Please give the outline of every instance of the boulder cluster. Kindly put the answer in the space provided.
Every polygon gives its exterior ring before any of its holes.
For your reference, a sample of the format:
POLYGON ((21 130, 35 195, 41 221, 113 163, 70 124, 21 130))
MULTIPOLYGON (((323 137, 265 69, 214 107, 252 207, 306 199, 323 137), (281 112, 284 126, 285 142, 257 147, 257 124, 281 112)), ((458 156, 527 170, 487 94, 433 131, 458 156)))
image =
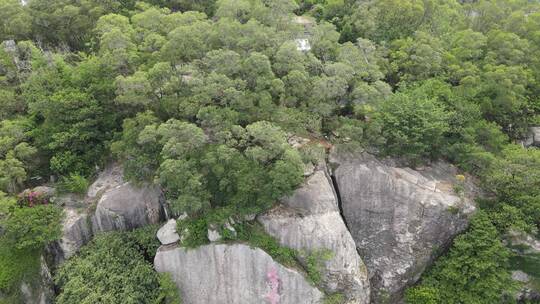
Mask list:
MULTIPOLYGON (((308 279, 302 269, 295 269, 281 264, 264 251, 246 244, 223 242, 218 228, 209 226, 207 237, 211 243, 194 249, 181 247, 182 231, 177 231, 177 218, 168 218, 165 201, 159 188, 152 185, 135 185, 122 179, 122 167, 113 164, 101 172, 83 199, 68 195, 59 195, 53 199, 64 206, 65 214, 62 239, 49 247, 49 254, 55 266, 72 256, 98 232, 117 230, 129 230, 149 224, 164 223, 156 235, 162 245, 158 250, 154 262, 155 271, 171 274, 186 304, 229 303, 233 304, 254 303, 323 303, 325 296, 341 294, 346 304, 400 303, 405 288, 415 283, 423 272, 449 245, 454 237, 467 227, 468 219, 475 209, 472 199, 477 192, 470 179, 459 175, 455 167, 442 162, 415 169, 399 166, 391 160, 379 160, 366 153, 354 155, 332 151, 327 159, 311 167, 305 181, 290 197, 286 197, 265 213, 246 217, 246 221, 256 222, 281 245, 302 253, 298 262, 304 267, 309 267, 309 254, 325 251, 331 253, 321 262, 320 281, 316 284, 308 279)), ((45 288, 49 271, 44 260, 43 286, 34 288, 22 286, 23 292, 40 303, 50 303, 50 289, 45 288)), ((233 219, 222 228, 236 234, 233 219)))

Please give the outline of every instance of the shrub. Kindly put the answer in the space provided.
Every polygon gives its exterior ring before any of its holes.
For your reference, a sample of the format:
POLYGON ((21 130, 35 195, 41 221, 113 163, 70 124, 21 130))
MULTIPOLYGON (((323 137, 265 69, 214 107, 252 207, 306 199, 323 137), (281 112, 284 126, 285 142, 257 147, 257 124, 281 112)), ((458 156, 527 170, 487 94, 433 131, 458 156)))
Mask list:
POLYGON ((39 273, 41 252, 48 243, 59 238, 61 234, 61 228, 60 224, 62 213, 61 209, 53 205, 34 205, 38 200, 33 195, 23 204, 15 199, 6 197, 0 192, 0 294, 6 295, 9 303, 18 302, 20 284, 23 280, 31 285, 39 273))
POLYGON ((189 248, 195 248, 199 246, 207 244, 209 241, 207 237, 207 232, 208 226, 207 221, 205 217, 200 217, 198 218, 189 218, 177 222, 177 231, 182 234, 183 238, 182 245, 189 248))
POLYGON ((128 238, 132 241, 137 244, 139 250, 145 257, 145 258, 152 263, 157 251, 161 244, 157 238, 156 235, 161 225, 162 224, 156 224, 154 225, 149 225, 139 228, 127 233, 128 238))
POLYGON ((37 205, 45 205, 49 203, 49 198, 45 195, 47 194, 35 191, 28 190, 23 192, 17 196, 17 201, 20 207, 33 207, 37 205))
POLYGON ((28 249, 19 250, 14 248, 11 244, 0 239, 0 293, 4 293, 10 295, 17 295, 22 281, 30 281, 39 274, 40 264, 40 253, 38 250, 28 249))
POLYGON ((324 266, 325 261, 330 260, 333 256, 333 252, 324 248, 323 250, 316 250, 309 253, 305 259, 305 266, 307 274, 308 274, 308 278, 313 284, 318 285, 321 283, 322 277, 321 270, 324 266))
POLYGON ((456 238, 448 254, 439 259, 430 271, 424 274, 420 285, 408 290, 406 294, 408 303, 415 304, 419 303, 423 304, 440 303, 440 299, 444 299, 444 303, 452 304, 469 303, 489 304, 494 303, 500 303, 505 294, 511 294, 515 285, 512 281, 508 269, 508 260, 510 253, 500 240, 496 229, 491 223, 489 217, 481 210, 471 221, 469 230, 456 238))
POLYGON ((397 93, 390 98, 382 102, 380 106, 374 114, 371 122, 369 128, 377 130, 374 133, 372 130, 370 136, 373 142, 378 145, 382 153, 386 155, 392 155, 402 157, 414 164, 419 163, 424 158, 432 158, 439 155, 443 145, 444 135, 449 129, 449 112, 445 111, 444 106, 435 100, 431 99, 419 99, 408 96, 406 93, 397 93), (378 136, 382 137, 383 141, 379 143, 378 136))
POLYGON ((162 277, 153 270, 151 263, 145 260, 144 254, 141 250, 141 244, 137 243, 129 233, 121 232, 114 232, 97 235, 91 243, 81 249, 79 255, 72 258, 62 265, 55 276, 55 282, 59 288, 59 294, 56 300, 57 304, 68 304, 91 303, 113 304, 118 303, 118 299, 122 299, 122 303, 154 304, 159 303, 179 303, 178 294, 172 290, 172 283, 166 278, 162 277))
POLYGON ((62 177, 62 178, 58 186, 59 186, 60 191, 65 192, 69 192, 81 194, 85 194, 89 186, 89 181, 83 176, 77 173, 72 173, 66 177, 62 177))
POLYGON ((29 249, 34 249, 38 250, 42 249, 50 242, 60 238, 61 234, 61 227, 60 223, 63 215, 63 210, 54 205, 36 205, 33 207, 22 207, 18 205, 11 199, 5 199, 0 202, 4 207, 7 212, 3 215, 0 214, 0 226, 3 230, 3 234, 2 238, 16 248, 20 250, 29 249))
POLYGON ((345 303, 346 300, 344 295, 340 293, 336 293, 329 295, 325 296, 323 303, 324 304, 341 304, 345 303))
POLYGON ((247 242, 250 246, 260 248, 270 255, 273 259, 282 264, 289 267, 297 266, 297 262, 298 252, 293 249, 281 246, 276 239, 266 233, 260 225, 245 223, 234 227, 237 229, 237 239, 247 242))

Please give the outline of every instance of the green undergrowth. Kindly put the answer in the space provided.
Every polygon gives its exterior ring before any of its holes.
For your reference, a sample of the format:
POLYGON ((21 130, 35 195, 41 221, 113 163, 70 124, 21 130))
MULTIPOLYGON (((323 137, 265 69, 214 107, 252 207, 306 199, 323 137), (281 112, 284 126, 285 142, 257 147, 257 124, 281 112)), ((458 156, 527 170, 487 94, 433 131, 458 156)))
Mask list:
POLYGON ((234 226, 237 231, 237 240, 248 243, 250 246, 259 248, 263 250, 271 256, 275 260, 283 265, 290 267, 301 267, 298 262, 299 252, 291 248, 285 247, 280 245, 277 240, 265 232, 261 226, 257 224, 253 224, 246 223, 234 226))
POLYGON ((151 225, 128 232, 110 232, 97 234, 91 242, 82 248, 78 254, 62 264, 56 273, 54 279, 59 291, 55 303, 62 304, 91 303, 113 304, 118 303, 118 299, 124 299, 124 303, 159 304, 181 304, 179 293, 170 275, 156 273, 152 265, 159 243, 155 236, 158 225, 151 225))
POLYGON ((322 280, 322 275, 321 271, 324 267, 324 263, 329 260, 333 257, 333 251, 326 249, 322 249, 306 254, 302 254, 305 258, 305 268, 307 272, 309 280, 318 286, 322 280))
POLYGON ((0 243, 0 294, 4 294, 5 298, 0 299, 0 304, 9 304, 18 303, 21 301, 20 286, 22 282, 27 282, 30 284, 38 279, 40 267, 40 250, 24 249, 20 250, 8 247, 4 244, 0 243))
POLYGON ((312 251, 297 250, 280 245, 276 239, 265 232, 262 226, 256 223, 243 223, 234 226, 237 232, 237 240, 248 243, 250 246, 260 248, 270 255, 274 260, 288 267, 298 268, 304 271, 309 282, 316 286, 320 286, 322 281, 322 274, 321 270, 324 266, 324 262, 332 258, 333 252, 327 249, 316 250, 312 251))
POLYGON ((343 294, 339 293, 333 293, 335 294, 326 295, 323 301, 323 304, 341 304, 345 303, 346 300, 343 294))
POLYGON ((521 270, 529 275, 530 281, 527 286, 536 291, 540 291, 540 254, 536 253, 518 253, 510 258, 510 269, 517 270, 521 270))
POLYGON ((72 173, 68 176, 62 177, 60 181, 57 185, 58 190, 62 193, 70 193, 85 194, 89 186, 89 180, 85 177, 77 173, 72 173))

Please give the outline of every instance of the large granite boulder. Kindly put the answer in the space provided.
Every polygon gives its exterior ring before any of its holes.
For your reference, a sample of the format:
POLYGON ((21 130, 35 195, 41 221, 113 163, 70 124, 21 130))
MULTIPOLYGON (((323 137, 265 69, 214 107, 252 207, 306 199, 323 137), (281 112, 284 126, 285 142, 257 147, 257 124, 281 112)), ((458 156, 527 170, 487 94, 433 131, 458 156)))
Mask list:
POLYGON ((93 235, 90 224, 90 219, 86 213, 73 208, 65 208, 64 210, 65 216, 63 221, 62 236, 59 243, 62 253, 62 258, 67 259, 77 253, 81 247, 91 240, 93 235))
MULTIPOLYGON (((160 223, 165 217, 161 191, 158 187, 149 185, 135 186, 123 180, 123 168, 113 163, 102 171, 88 189, 86 196, 67 193, 55 195, 51 199, 57 204, 63 206, 65 216, 62 223, 62 236, 60 240, 52 243, 47 248, 47 260, 53 269, 79 251, 81 247, 88 243, 96 232, 116 230, 128 230, 150 224, 160 223)), ((39 191, 49 193, 54 193, 54 188, 48 192, 46 187, 36 187, 33 191, 39 191)))
POLYGON ((150 224, 154 224, 158 223, 165 218, 165 215, 162 202, 162 194, 159 187, 151 185, 136 186, 129 182, 126 182, 114 188, 105 191, 97 204, 95 213, 92 219, 93 231, 129 230, 150 224))
POLYGON ((212 244, 193 249, 187 249, 174 246, 161 246, 154 259, 155 270, 162 273, 170 273, 174 281, 179 289, 185 304, 249 304, 258 303, 281 304, 309 304, 322 303, 323 294, 316 288, 310 285, 299 272, 286 268, 273 260, 269 255, 260 249, 241 244, 228 245, 224 244, 212 244))
POLYGON ((453 238, 467 227, 469 217, 475 210, 470 193, 474 188, 450 165, 443 163, 437 163, 419 170, 415 170, 380 161, 367 153, 352 155, 333 151, 330 157, 334 177, 341 200, 343 213, 346 223, 367 266, 372 288, 372 299, 374 303, 395 303, 401 300, 404 289, 418 280, 424 270, 451 242, 453 238))
POLYGON ((123 171, 122 167, 116 164, 112 164, 104 169, 98 176, 97 180, 89 187, 85 201, 89 203, 97 203, 94 214, 92 217, 92 228, 94 232, 102 231, 121 230, 128 230, 140 227, 145 225, 158 223, 166 218, 164 208, 162 191, 157 186, 148 184, 136 185, 130 182, 126 182, 123 177, 123 171))
POLYGON ((296 190, 292 196, 282 200, 281 205, 258 217, 258 220, 269 234, 275 237, 282 245, 309 253, 329 250, 332 256, 323 263, 321 271, 323 288, 329 293, 334 293, 338 292, 344 294, 349 304, 369 303, 370 291, 367 272, 363 262, 357 253, 355 243, 340 214, 337 199, 330 180, 324 167, 318 170, 306 180, 302 187, 296 190))

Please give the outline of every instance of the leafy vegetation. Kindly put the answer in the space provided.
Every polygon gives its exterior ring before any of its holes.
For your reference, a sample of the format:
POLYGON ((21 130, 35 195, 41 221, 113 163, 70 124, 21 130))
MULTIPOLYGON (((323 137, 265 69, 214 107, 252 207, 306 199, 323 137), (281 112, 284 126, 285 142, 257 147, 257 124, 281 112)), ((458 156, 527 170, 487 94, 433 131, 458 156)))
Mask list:
POLYGON ((57 303, 115 303, 120 299, 126 303, 180 303, 179 295, 174 285, 169 277, 160 275, 153 270, 151 262, 155 254, 154 247, 145 235, 150 235, 149 230, 154 236, 155 229, 145 228, 144 232, 140 230, 131 233, 119 232, 114 232, 98 235, 86 246, 82 249, 79 255, 71 259, 62 265, 55 276, 55 281, 61 291, 56 299, 57 303), (150 255, 145 257, 145 253, 150 255))
POLYGON ((49 242, 56 240, 61 237, 61 228, 60 223, 62 216, 62 210, 54 205, 47 204, 33 205, 19 204, 15 199, 7 197, 0 191, 0 293, 5 293, 11 301, 18 302, 20 294, 20 283, 25 282, 32 284, 36 280, 40 270, 40 256, 42 251, 49 242))
POLYGON ((407 301, 411 303, 439 303, 443 298, 446 303, 501 303, 504 296, 512 295, 515 285, 512 281, 507 270, 510 253, 509 249, 505 248, 498 236, 497 231, 486 214, 480 211, 472 220, 468 231, 457 237, 449 253, 438 260, 430 271, 424 275, 420 285, 407 291, 407 301))

